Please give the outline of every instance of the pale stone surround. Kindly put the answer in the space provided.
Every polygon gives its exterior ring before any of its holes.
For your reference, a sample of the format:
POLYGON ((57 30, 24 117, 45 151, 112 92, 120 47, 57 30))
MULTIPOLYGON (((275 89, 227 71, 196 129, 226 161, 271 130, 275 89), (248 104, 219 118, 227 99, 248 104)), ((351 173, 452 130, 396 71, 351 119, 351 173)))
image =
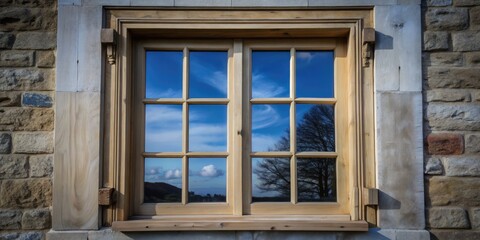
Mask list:
POLYGON ((300 239, 336 238, 357 239, 429 239, 429 233, 425 231, 423 167, 422 94, 421 53, 421 8, 418 0, 271 0, 164 0, 160 1, 148 0, 60 0, 58 10, 57 98, 55 133, 55 169, 54 194, 65 196, 83 196, 81 201, 65 201, 53 203, 53 211, 72 220, 66 222, 53 218, 53 229, 47 236, 51 239, 101 239, 108 238, 115 239, 146 238, 161 237, 165 239, 179 239, 183 237, 201 239, 211 237, 217 239, 266 239, 278 236, 300 239), (102 62, 100 36, 102 25, 103 6, 201 7, 333 7, 337 6, 348 7, 374 7, 377 42, 375 50, 375 83, 377 187, 380 191, 379 229, 372 229, 367 233, 295 233, 261 232, 159 233, 150 234, 142 233, 125 235, 106 229, 98 231, 99 224, 99 209, 97 204, 97 187, 99 183, 99 167, 101 156, 100 126, 102 87, 102 62), (60 176, 65 173, 79 175, 73 180, 64 183, 60 176), (81 137, 75 134, 73 129, 80 126, 83 130, 81 137), (78 153, 73 150, 82 148, 86 152, 78 153), (92 117, 78 117, 87 114, 92 117), (68 103, 68 107, 60 106, 68 103))

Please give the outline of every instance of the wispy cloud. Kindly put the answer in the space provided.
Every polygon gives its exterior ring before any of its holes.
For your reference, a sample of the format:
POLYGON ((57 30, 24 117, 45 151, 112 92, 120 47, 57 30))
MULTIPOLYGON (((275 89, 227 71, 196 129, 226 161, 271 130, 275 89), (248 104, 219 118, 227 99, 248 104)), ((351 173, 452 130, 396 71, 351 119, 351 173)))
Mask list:
POLYGON ((315 58, 321 55, 319 54, 321 53, 316 52, 302 51, 298 51, 296 55, 297 59, 306 61, 308 63, 314 59, 315 58))
POLYGON ((270 105, 256 105, 252 115, 252 126, 253 130, 261 129, 264 128, 277 124, 281 118, 278 112, 270 105))
POLYGON ((258 73, 253 72, 255 73, 252 73, 252 86, 253 84, 252 93, 252 97, 255 98, 267 98, 276 97, 286 92, 286 88, 282 86, 280 86, 273 81, 270 81, 265 75, 258 73))

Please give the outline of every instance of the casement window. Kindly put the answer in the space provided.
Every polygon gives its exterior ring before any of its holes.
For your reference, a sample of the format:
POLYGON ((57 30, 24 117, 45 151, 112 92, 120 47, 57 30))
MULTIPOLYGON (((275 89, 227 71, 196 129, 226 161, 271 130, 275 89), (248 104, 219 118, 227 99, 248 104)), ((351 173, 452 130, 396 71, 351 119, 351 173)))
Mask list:
POLYGON ((281 11, 275 14, 265 11, 235 11, 231 12, 190 10, 180 11, 135 12, 126 10, 110 10, 111 25, 118 30, 119 40, 116 46, 116 64, 108 68, 106 101, 111 110, 107 118, 106 135, 115 140, 106 145, 107 162, 104 181, 113 184, 119 193, 118 204, 104 211, 105 222, 122 231, 158 230, 367 230, 367 209, 362 189, 372 181, 366 173, 373 164, 364 160, 367 148, 373 147, 367 132, 371 127, 371 99, 370 89, 363 86, 371 84, 371 67, 362 68, 360 33, 362 28, 370 22, 370 11, 364 10, 339 12, 331 11, 281 11))

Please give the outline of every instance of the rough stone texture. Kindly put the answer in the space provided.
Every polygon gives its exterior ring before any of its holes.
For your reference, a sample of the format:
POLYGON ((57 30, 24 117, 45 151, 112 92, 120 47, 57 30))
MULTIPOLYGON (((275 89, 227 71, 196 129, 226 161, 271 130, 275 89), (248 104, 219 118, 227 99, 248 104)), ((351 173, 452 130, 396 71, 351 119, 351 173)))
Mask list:
POLYGON ((53 130, 54 113, 53 109, 24 108, 23 108, 0 108, 0 131, 49 131, 53 130))
POLYGON ((455 228, 469 228, 470 226, 467 213, 465 209, 457 207, 435 207, 428 210, 428 223, 430 227, 435 228, 450 228, 448 229, 455 228))
POLYGON ((1 91, 0 94, 0 107, 9 107, 20 106, 21 98, 21 92, 5 92, 1 91))
POLYGON ((0 69, 0 91, 19 90, 54 90, 54 72, 51 70, 45 70, 23 69, 0 69))
POLYGON ((480 177, 480 157, 470 156, 462 156, 460 157, 452 157, 446 158, 444 162, 446 176, 469 176, 480 177))
POLYGON ((478 27, 480 24, 480 5, 479 7, 475 7, 470 10, 470 23, 472 28, 478 29, 478 27))
POLYGON ((449 49, 449 33, 445 32, 426 31, 425 33, 424 31, 424 50, 428 51, 439 50, 445 50, 449 49))
POLYGON ((33 51, 23 50, 10 50, 8 51, 1 51, 0 54, 0 66, 3 67, 26 67, 33 66, 34 62, 34 53, 33 51))
POLYGON ((465 135, 465 151, 468 153, 480 153, 480 133, 476 133, 478 134, 469 134, 465 135))
POLYGON ((435 52, 437 53, 431 53, 426 55, 423 63, 429 66, 461 66, 463 63, 463 54, 461 53, 440 52, 439 52, 435 52))
POLYGON ((462 154, 464 149, 463 136, 459 134, 441 133, 431 134, 427 136, 428 150, 429 154, 438 155, 443 155, 450 154, 455 155, 462 154))
POLYGON ((53 156, 51 155, 32 155, 34 156, 30 156, 29 160, 30 170, 30 176, 33 177, 51 177, 53 172, 53 156))
POLYGON ((0 179, 5 179, 24 178, 28 177, 28 161, 27 156, 23 155, 0 155, 0 179))
POLYGON ((427 101, 430 102, 463 102, 467 102, 471 101, 471 96, 470 92, 464 90, 450 89, 435 89, 433 90, 428 90, 426 94, 427 94, 427 101))
POLYGON ((430 67, 427 73, 427 83, 430 88, 473 88, 480 89, 480 82, 478 79, 480 75, 480 68, 467 68, 461 67, 455 68, 430 67))
POLYGON ((50 179, 23 179, 21 180, 4 180, 0 182, 0 194, 3 198, 0 198, 0 208, 30 208, 47 207, 51 205, 52 195, 52 189, 51 191, 52 184, 50 179))
POLYGON ((480 52, 467 52, 469 53, 465 53, 465 60, 467 64, 468 65, 472 66, 476 66, 476 67, 480 66, 480 52))
POLYGON ((452 5, 452 0, 426 0, 427 7, 428 6, 448 6, 452 5))
POLYGON ((55 55, 53 51, 37 51, 36 54, 36 59, 37 67, 46 68, 54 67, 55 65, 55 55))
POLYGON ((0 239, 3 240, 43 240, 45 239, 45 235, 44 233, 40 231, 35 231, 37 232, 14 232, 0 233, 0 239))
POLYGON ((10 33, 0 32, 0 49, 11 49, 13 46, 15 39, 15 35, 10 33))
POLYGON ((480 121, 477 120, 480 119, 480 105, 472 104, 461 104, 429 103, 426 110, 426 116, 428 121, 429 127, 433 130, 469 130, 476 131, 480 130, 480 121))
POLYGON ((429 175, 439 175, 443 174, 443 169, 442 162, 437 158, 433 157, 429 159, 428 160, 425 169, 425 173, 429 175))
POLYGON ((0 136, 0 153, 5 154, 11 153, 12 143, 11 135, 7 133, 1 133, 0 136))
POLYGON ((17 210, 1 210, 0 208, 0 230, 15 229, 20 229, 22 216, 22 212, 17 210))
POLYGON ((472 208, 470 212, 472 227, 474 229, 480 229, 480 208, 472 208))
POLYGON ((53 32, 29 32, 27 33, 19 33, 17 34, 15 43, 13 47, 15 49, 51 49, 55 48, 56 44, 56 34, 53 32))
POLYGON ((450 206, 471 207, 480 206, 480 191, 477 190, 480 189, 480 181, 478 181, 478 178, 468 177, 456 177, 434 176, 429 179, 426 182, 428 190, 427 195, 427 203, 431 206, 450 206))
POLYGON ((430 8, 426 11, 425 18, 425 23, 428 30, 435 30, 439 31, 452 30, 462 30, 468 28, 468 10, 463 8, 430 8))
POLYGON ((476 231, 458 230, 431 230, 431 239, 434 240, 474 240, 478 239, 478 236, 480 236, 480 231, 476 231))
POLYGON ((452 36, 453 50, 456 51, 476 51, 480 50, 480 41, 477 40, 480 39, 480 31, 463 31, 465 32, 461 32, 453 33, 452 36))
POLYGON ((471 6, 480 5, 480 1, 478 0, 455 0, 454 5, 457 6, 471 6))
POLYGON ((53 134, 49 132, 38 132, 26 133, 20 132, 14 134, 13 139, 13 146, 14 144, 13 151, 15 153, 53 153, 54 143, 53 138, 53 134))
POLYGON ((25 229, 45 229, 50 227, 51 223, 51 215, 49 210, 44 208, 45 209, 38 209, 28 210, 23 213, 22 222, 22 228, 25 229))
POLYGON ((23 106, 36 107, 48 108, 53 106, 53 102, 52 98, 49 94, 35 93, 24 93, 22 97, 22 104, 23 106))

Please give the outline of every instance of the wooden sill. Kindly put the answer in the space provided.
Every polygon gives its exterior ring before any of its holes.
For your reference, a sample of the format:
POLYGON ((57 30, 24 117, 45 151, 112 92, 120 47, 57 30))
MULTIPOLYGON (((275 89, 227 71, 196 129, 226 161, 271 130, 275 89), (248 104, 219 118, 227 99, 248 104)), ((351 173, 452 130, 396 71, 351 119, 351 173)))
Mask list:
POLYGON ((203 216, 199 217, 179 216, 173 217, 155 217, 155 219, 130 220, 126 221, 114 221, 111 228, 116 231, 126 232, 149 231, 222 231, 245 230, 264 230, 287 231, 368 231, 368 225, 366 221, 352 221, 336 218, 304 216, 286 217, 255 217, 251 216, 227 217, 209 217, 203 216))

